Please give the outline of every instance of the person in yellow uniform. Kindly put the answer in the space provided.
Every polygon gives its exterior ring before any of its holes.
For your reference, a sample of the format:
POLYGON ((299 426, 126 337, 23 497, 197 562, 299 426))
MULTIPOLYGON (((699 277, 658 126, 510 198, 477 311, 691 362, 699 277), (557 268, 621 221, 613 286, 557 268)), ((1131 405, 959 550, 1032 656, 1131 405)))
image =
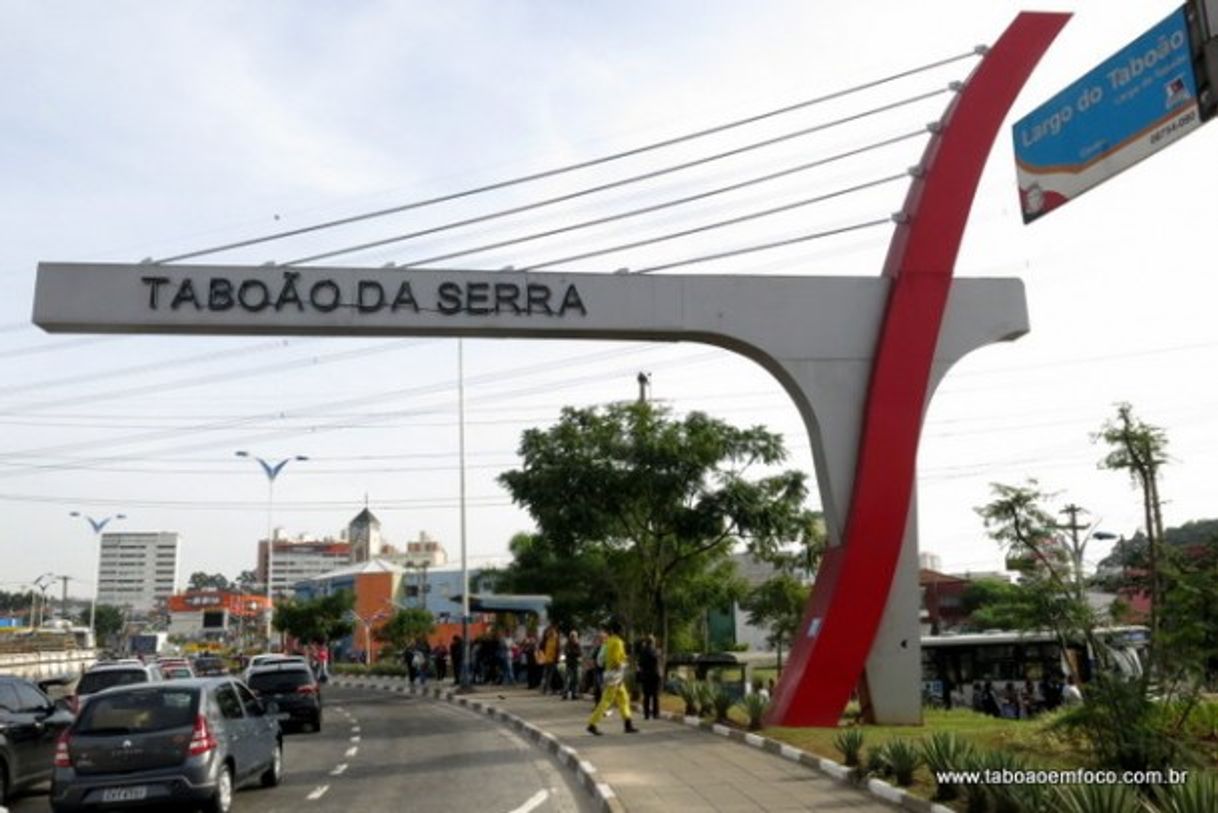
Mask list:
POLYGON ((637 733, 638 729, 634 727, 631 718, 629 694, 625 685, 625 677, 627 661, 625 645, 621 637, 621 624, 615 620, 606 626, 607 636, 602 648, 604 655, 604 687, 600 701, 589 719, 587 730, 591 735, 601 735, 596 725, 615 702, 623 719, 625 733, 637 733))

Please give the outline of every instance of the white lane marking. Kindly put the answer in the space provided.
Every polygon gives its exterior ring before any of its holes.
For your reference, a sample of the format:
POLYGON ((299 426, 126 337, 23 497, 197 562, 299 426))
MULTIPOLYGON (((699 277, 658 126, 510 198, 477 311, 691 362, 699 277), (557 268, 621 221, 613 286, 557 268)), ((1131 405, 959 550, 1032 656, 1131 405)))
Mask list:
POLYGON ((321 798, 329 789, 329 785, 323 785, 315 788, 307 797, 308 800, 316 800, 321 798))
POLYGON ((334 770, 331 771, 330 775, 335 776, 341 775, 345 772, 348 767, 348 763, 341 763, 336 766, 334 770))
POLYGON ((351 733, 355 734, 360 733, 361 729, 362 728, 358 725, 353 725, 351 729, 351 733))
POLYGON ((549 796, 549 790, 542 789, 528 799, 525 803, 518 807, 513 809, 510 813, 529 813, 545 802, 549 796))
POLYGON ((354 735, 350 737, 350 741, 353 743, 358 743, 362 740, 360 735, 354 735))
POLYGON ((345 751, 345 756, 349 758, 357 755, 359 749, 358 746, 352 746, 345 751))

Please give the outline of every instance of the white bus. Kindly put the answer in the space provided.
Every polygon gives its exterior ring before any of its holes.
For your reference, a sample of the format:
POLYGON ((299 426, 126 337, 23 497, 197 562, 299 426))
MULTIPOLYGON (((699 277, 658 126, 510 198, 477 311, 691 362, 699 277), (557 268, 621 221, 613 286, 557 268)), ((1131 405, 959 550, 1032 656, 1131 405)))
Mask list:
MULTIPOLYGON (((1000 693, 1010 686, 1020 692, 1030 682, 1037 706, 1054 705, 1054 686, 1063 683, 1067 674, 1077 673, 1084 683, 1090 680, 1099 662, 1083 641, 1070 642, 1064 649, 1054 633, 1047 631, 988 631, 977 633, 948 634, 921 637, 923 695, 929 705, 974 708, 974 687, 989 683, 1000 693)), ((1143 654, 1149 638, 1148 628, 1140 626, 1098 628, 1096 635, 1106 649, 1107 659, 1115 671, 1129 678, 1142 676, 1143 654)))

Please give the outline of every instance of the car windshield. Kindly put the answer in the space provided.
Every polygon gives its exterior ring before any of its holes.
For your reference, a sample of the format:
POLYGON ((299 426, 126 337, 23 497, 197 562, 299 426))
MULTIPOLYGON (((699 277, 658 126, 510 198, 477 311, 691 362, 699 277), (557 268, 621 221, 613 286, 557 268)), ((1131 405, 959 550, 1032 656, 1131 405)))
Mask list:
POLYGON ((167 678, 176 679, 189 678, 194 676, 190 668, 183 666, 171 666, 164 669, 164 672, 167 678))
POLYGON ((92 735, 143 733, 192 726, 197 713, 197 695, 194 689, 164 689, 123 691, 102 695, 90 701, 77 719, 75 729, 77 734, 92 735))
POLYGON ((313 680, 312 675, 306 670, 300 669, 258 673, 251 675, 248 682, 249 686, 257 692, 267 692, 272 693, 293 692, 299 687, 312 684, 313 680))
POLYGON ((115 686, 135 684, 148 682, 147 673, 142 669, 113 669, 86 673, 81 679, 77 687, 77 694, 91 694, 115 686))

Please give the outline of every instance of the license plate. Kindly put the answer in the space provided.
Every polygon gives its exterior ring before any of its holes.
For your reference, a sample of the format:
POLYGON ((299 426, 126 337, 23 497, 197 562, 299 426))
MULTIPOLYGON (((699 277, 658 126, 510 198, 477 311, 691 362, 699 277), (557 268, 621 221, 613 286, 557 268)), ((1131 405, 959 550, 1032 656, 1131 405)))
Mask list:
POLYGON ((146 798, 148 790, 146 786, 134 786, 130 787, 110 788, 103 790, 101 797, 101 802, 106 803, 140 801, 146 798))

